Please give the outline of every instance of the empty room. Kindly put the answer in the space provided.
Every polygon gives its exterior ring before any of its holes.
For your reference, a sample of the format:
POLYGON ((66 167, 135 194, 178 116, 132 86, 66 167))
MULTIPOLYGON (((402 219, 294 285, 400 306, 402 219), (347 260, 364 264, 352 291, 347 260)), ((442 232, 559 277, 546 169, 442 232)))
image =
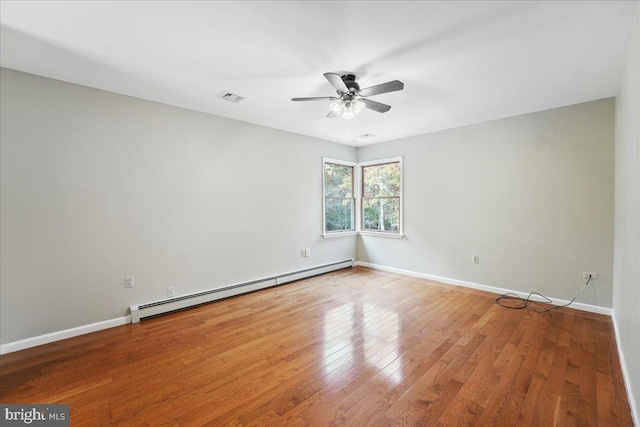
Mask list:
POLYGON ((0 0, 0 425, 14 426, 640 426, 640 1, 10 1, 0 0))

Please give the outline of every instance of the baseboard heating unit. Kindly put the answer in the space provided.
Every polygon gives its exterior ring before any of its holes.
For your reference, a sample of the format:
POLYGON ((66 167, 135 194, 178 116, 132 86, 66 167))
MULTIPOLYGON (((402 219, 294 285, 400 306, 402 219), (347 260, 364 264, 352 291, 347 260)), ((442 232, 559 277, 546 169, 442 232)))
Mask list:
POLYGON ((172 298, 143 304, 130 306, 131 316, 131 323, 137 323, 144 318, 153 317, 167 313, 185 309, 222 299, 254 291, 284 284, 290 282, 354 266, 354 260, 350 259, 286 273, 275 276, 259 279, 209 290, 172 298))

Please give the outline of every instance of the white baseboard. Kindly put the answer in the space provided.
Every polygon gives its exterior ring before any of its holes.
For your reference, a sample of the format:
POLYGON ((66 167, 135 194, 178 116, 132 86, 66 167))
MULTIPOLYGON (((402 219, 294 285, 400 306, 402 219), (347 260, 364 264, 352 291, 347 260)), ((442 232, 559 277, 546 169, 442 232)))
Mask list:
MULTIPOLYGON (((502 288, 470 282, 449 278, 390 267, 360 261, 356 261, 356 265, 386 271, 397 273, 409 276, 422 278, 465 287, 484 291, 496 294, 514 293, 524 298, 528 297, 528 293, 502 288)), ((611 316, 613 309, 605 307, 576 302, 571 304, 571 308, 611 316)), ((552 298, 554 305, 565 305, 570 301, 552 298)))
MULTIPOLYGON (((616 318, 613 314, 613 310, 610 308, 575 302, 570 307, 582 310, 610 316, 614 327, 617 348, 630 407, 634 421, 634 425, 640 427, 640 415, 632 392, 627 365, 623 350, 620 344, 619 330, 616 318)), ((416 277, 428 279, 444 283, 462 286, 497 294, 514 293, 524 298, 529 294, 523 292, 485 285, 417 272, 379 265, 361 261, 357 261, 355 265, 416 277)), ((570 301, 554 299, 553 305, 564 305, 570 301)))
MULTIPOLYGON (((0 345, 0 355, 14 352, 33 347, 106 329, 127 324, 132 323, 132 314, 121 317, 50 333, 0 345)), ((343 264, 350 263, 349 267, 355 265, 355 261, 352 259, 342 261, 320 265, 300 270, 296 270, 261 280, 268 280, 273 279, 274 284, 281 284, 300 279, 335 270, 336 264, 343 264)), ((133 307, 137 311, 139 306, 132 306, 131 312, 134 313, 134 320, 139 321, 139 314, 133 311, 133 307)), ((232 285, 227 287, 229 289, 240 285, 232 285)), ((346 268, 346 265, 339 268, 346 268)), ((176 299, 185 298, 183 296, 176 299)))
POLYGON ((640 426, 640 416, 639 409, 636 404, 630 382, 630 378, 624 353, 622 348, 620 344, 621 341, 619 333, 619 329, 616 318, 615 316, 612 316, 612 321, 614 328, 615 338, 621 366, 623 377, 632 414, 634 421, 634 426, 640 426))
MULTIPOLYGON (((126 324, 131 322, 131 316, 129 315, 123 317, 112 319, 55 332, 0 345, 0 355, 9 353, 81 335, 126 324)), ((409 276, 418 277, 480 290, 498 294, 502 294, 511 292, 526 298, 526 293, 512 290, 470 282, 406 270, 359 261, 357 261, 353 264, 367 267, 402 274, 409 276)), ((609 308, 574 302, 571 307, 578 309, 611 316, 612 312, 612 308, 609 308)), ((554 300, 554 304, 561 305, 568 303, 568 301, 562 300, 554 300)))
POLYGON ((168 299, 130 306, 131 319, 133 323, 138 323, 142 319, 192 307, 235 296, 303 279, 354 266, 355 262, 352 258, 344 260, 315 266, 299 270, 292 271, 274 276, 257 279, 247 282, 234 284, 179 296, 168 299))
POLYGON ((0 355, 9 353, 69 338, 75 337, 81 335, 106 329, 131 323, 131 315, 94 323, 42 335, 0 345, 0 355))
MULTIPOLYGON (((33 347, 106 329, 131 323, 131 315, 121 317, 59 331, 0 345, 0 355, 14 352, 33 347)), ((528 295, 523 292, 454 279, 385 266, 359 261, 355 261, 355 265, 412 276, 484 291, 496 294, 514 293, 523 297, 528 295)), ((572 307, 582 310, 611 316, 621 365, 622 372, 635 425, 640 427, 640 417, 636 403, 633 396, 625 357, 620 342, 619 329, 616 318, 612 314, 612 309, 588 304, 573 302, 572 307)), ((569 301, 555 299, 553 305, 564 305, 569 301)))

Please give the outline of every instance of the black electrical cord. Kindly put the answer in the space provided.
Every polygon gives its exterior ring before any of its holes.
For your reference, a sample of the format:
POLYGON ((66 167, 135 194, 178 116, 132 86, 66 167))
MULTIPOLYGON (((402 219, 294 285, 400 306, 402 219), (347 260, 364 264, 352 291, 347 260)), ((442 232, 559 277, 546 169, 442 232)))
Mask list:
POLYGON ((552 300, 537 292, 531 292, 526 299, 514 293, 506 293, 496 298, 496 304, 506 308, 515 309, 523 309, 529 307, 535 312, 540 313, 545 313, 550 311, 568 306, 573 303, 586 287, 593 278, 590 274, 587 281, 574 297, 567 304, 556 306, 554 306, 541 310, 534 308, 530 303, 539 303, 539 301, 531 301, 531 296, 536 295, 545 299, 547 303, 552 303, 552 300))

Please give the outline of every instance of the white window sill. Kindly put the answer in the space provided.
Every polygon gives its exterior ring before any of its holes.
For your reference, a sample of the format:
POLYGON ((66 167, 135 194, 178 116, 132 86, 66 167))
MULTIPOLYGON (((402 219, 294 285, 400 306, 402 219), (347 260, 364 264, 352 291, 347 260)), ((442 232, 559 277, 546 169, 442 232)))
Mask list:
POLYGON ((326 233, 322 234, 323 238, 336 238, 350 236, 354 236, 358 234, 356 231, 343 231, 345 232, 340 232, 326 233))
POLYGON ((357 233, 364 236, 371 236, 378 237, 391 238, 400 239, 404 238, 405 235, 400 233, 380 232, 365 231, 361 231, 357 233))
POLYGON ((405 234, 382 232, 360 231, 346 231, 344 232, 325 233, 321 236, 324 238, 334 238, 350 236, 358 235, 379 237, 400 239, 404 238, 405 234))

